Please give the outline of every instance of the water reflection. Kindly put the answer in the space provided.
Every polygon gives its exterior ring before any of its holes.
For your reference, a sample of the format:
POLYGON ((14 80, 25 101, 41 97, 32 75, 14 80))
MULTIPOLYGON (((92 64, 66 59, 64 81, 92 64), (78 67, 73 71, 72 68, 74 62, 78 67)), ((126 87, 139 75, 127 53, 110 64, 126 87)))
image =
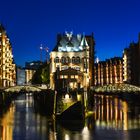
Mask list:
POLYGON ((29 140, 33 139, 34 140, 45 140, 50 137, 51 139, 55 139, 53 138, 54 133, 51 133, 51 122, 44 116, 42 116, 36 113, 34 113, 33 103, 33 99, 31 95, 23 95, 19 97, 18 98, 17 100, 13 101, 9 109, 6 114, 4 114, 2 118, 0 120, 0 139, 5 140, 29 140))
POLYGON ((34 104, 32 95, 23 95, 18 97, 15 101, 13 101, 7 113, 3 115, 0 119, 0 139, 3 140, 60 140, 115 140, 138 140, 140 135, 139 133, 140 127, 140 103, 135 101, 131 101, 131 102, 119 99, 119 98, 111 96, 94 95, 94 114, 83 122, 76 121, 68 122, 63 124, 41 115, 35 112, 34 108, 34 104))
POLYGON ((6 114, 3 115, 3 119, 1 120, 0 121, 0 125, 1 123, 0 128, 0 139, 3 140, 12 140, 13 135, 13 131, 14 117, 14 108, 12 105, 9 110, 6 114))
POLYGON ((122 130, 139 129, 140 127, 140 107, 137 103, 137 105, 135 105, 136 101, 130 101, 133 102, 133 106, 128 102, 117 98, 117 97, 110 96, 96 95, 94 96, 95 112, 96 127, 102 129, 106 128, 107 129, 117 129, 122 130))

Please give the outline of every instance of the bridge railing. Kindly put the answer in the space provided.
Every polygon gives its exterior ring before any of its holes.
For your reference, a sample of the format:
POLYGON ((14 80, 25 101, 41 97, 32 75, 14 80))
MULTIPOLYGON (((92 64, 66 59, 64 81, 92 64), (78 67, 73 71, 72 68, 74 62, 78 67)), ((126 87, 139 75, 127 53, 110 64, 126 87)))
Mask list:
POLYGON ((17 86, 9 87, 2 90, 5 92, 23 92, 24 91, 29 92, 33 92, 37 91, 38 92, 42 90, 42 89, 36 86, 32 85, 33 86, 29 85, 24 85, 22 86, 17 86))
POLYGON ((108 84, 110 85, 99 86, 93 87, 92 90, 96 92, 140 92, 140 88, 136 86, 128 84, 108 84))

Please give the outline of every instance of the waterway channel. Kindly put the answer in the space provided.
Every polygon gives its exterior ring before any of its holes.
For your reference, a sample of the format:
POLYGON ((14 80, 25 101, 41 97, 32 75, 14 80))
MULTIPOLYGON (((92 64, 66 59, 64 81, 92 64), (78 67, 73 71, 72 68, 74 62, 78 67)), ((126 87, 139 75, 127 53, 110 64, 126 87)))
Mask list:
POLYGON ((126 100, 118 98, 118 97, 98 95, 94 95, 94 106, 93 108, 94 114, 83 122, 71 122, 67 124, 61 124, 51 119, 36 112, 34 108, 34 103, 32 94, 25 95, 21 95, 11 103, 10 107, 7 112, 1 115, 0 120, 0 140, 140 140, 140 101, 134 101, 130 99, 126 100))

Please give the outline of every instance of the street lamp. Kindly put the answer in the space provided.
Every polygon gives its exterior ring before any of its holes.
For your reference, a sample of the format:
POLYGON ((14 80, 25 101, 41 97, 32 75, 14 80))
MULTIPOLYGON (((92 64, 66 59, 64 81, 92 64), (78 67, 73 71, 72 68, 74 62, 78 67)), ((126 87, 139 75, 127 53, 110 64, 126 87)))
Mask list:
POLYGON ((42 53, 43 47, 41 43, 40 48, 40 60, 42 63, 42 53))

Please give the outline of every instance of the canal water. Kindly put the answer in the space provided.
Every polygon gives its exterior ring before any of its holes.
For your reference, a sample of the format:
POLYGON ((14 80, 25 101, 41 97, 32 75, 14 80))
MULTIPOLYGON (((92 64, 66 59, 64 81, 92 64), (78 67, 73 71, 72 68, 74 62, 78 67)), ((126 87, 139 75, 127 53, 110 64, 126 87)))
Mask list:
POLYGON ((93 108, 94 114, 87 119, 83 122, 76 121, 72 121, 68 123, 61 124, 46 117, 41 115, 35 111, 33 97, 30 93, 26 95, 21 95, 11 103, 9 110, 0 117, 0 140, 140 140, 140 102, 136 100, 134 101, 130 99, 124 100, 112 96, 94 95, 94 106, 93 108))

